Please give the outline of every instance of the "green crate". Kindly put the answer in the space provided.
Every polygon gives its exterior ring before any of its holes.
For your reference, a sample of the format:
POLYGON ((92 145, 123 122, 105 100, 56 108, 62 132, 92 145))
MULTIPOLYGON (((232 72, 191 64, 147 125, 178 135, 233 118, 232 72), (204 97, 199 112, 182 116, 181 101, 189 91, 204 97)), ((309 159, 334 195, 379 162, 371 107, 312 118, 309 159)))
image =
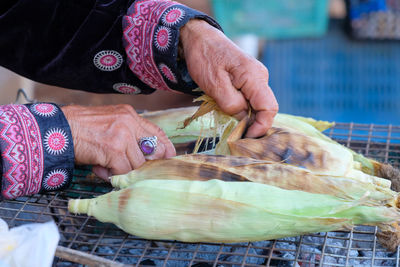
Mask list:
POLYGON ((279 39, 297 37, 311 37, 323 35, 327 31, 328 13, 328 0, 212 0, 214 14, 217 20, 221 25, 228 36, 233 37, 249 33, 270 39, 279 39))

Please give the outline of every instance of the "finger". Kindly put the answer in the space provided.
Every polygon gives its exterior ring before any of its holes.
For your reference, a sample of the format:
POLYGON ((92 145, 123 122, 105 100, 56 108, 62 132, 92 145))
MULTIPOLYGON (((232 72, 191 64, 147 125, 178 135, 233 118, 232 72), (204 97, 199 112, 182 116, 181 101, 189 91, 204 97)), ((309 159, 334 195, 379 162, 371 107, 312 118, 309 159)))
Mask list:
POLYGON ((259 137, 265 135, 268 130, 272 127, 273 121, 276 114, 276 111, 266 110, 264 111, 258 111, 256 114, 254 122, 251 125, 248 130, 246 134, 246 137, 250 138, 254 138, 259 137))
POLYGON ((135 142, 129 146, 127 150, 127 156, 129 160, 130 164, 133 169, 137 169, 138 168, 145 163, 146 160, 143 153, 139 147, 138 143, 135 142))
POLYGON ((172 142, 168 139, 166 144, 164 143, 166 148, 164 149, 166 149, 165 154, 165 158, 169 158, 177 156, 176 155, 176 150, 172 142))
POLYGON ((110 178, 112 175, 111 171, 108 169, 99 165, 95 165, 97 166, 93 166, 92 171, 96 176, 108 182, 110 182, 110 178))
POLYGON ((160 141, 158 137, 157 138, 155 145, 154 151, 152 154, 144 156, 146 160, 150 160, 161 159, 165 158, 165 145, 160 141))
POLYGON ((242 111, 232 116, 234 117, 238 120, 240 121, 241 120, 247 116, 248 116, 248 111, 242 111))
POLYGON ((221 109, 221 110, 230 115, 234 115, 247 110, 248 106, 247 105, 247 101, 243 95, 238 89, 233 86, 231 78, 228 72, 224 70, 218 75, 220 82, 216 84, 219 87, 212 90, 207 90, 207 94, 213 98, 221 109))
POLYGON ((266 134, 266 133, 272 126, 274 118, 277 113, 277 108, 270 108, 271 107, 277 107, 277 103, 273 102, 274 103, 269 104, 269 107, 267 110, 261 110, 257 111, 255 115, 255 119, 251 126, 249 128, 246 134, 246 137, 253 138, 262 136, 266 134))
POLYGON ((165 152, 164 153, 164 158, 170 158, 176 156, 176 150, 173 144, 162 130, 160 129, 162 132, 157 135, 159 139, 160 143, 162 143, 164 147, 165 152))
POLYGON ((272 122, 272 120, 269 120, 267 125, 264 124, 257 121, 254 121, 248 129, 245 136, 247 138, 256 138, 265 135, 269 128, 271 128, 272 122))
POLYGON ((249 101, 251 106, 256 113, 256 116, 254 122, 250 127, 247 132, 246 137, 250 137, 252 138, 261 136, 266 134, 267 130, 272 126, 273 120, 278 111, 279 107, 275 97, 271 89, 268 85, 266 80, 262 80, 258 82, 251 82, 242 89, 242 91, 245 96, 249 101))
POLYGON ((161 128, 156 125, 146 121, 147 124, 145 129, 146 135, 144 136, 156 136, 157 138, 157 145, 161 147, 162 151, 156 151, 156 155, 151 157, 150 159, 154 159, 169 158, 176 156, 176 151, 174 146, 165 133, 161 128))
POLYGON ((130 162, 126 156, 127 155, 122 155, 118 157, 114 157, 112 162, 109 164, 112 175, 114 175, 125 174, 129 172, 134 169, 131 166, 130 162))

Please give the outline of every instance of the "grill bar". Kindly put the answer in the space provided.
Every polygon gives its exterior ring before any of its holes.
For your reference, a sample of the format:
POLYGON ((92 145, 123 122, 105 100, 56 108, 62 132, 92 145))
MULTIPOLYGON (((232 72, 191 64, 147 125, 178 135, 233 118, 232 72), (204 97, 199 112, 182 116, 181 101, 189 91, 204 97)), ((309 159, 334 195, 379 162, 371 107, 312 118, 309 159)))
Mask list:
MULTIPOLYGON (((394 253, 388 252, 379 245, 376 238, 377 228, 369 226, 357 226, 351 232, 340 231, 325 233, 318 233, 276 240, 233 244, 191 244, 169 241, 149 241, 126 234, 110 224, 103 224, 90 217, 68 213, 67 208, 68 198, 86 198, 102 194, 112 189, 104 183, 99 183, 91 178, 90 168, 80 165, 75 171, 75 181, 68 190, 59 192, 20 198, 13 201, 3 200, 0 204, 0 216, 12 227, 28 223, 55 220, 61 235, 60 245, 69 248, 87 253, 120 263, 136 266, 212 266, 216 267, 221 266, 337 266, 355 265, 380 266, 400 266, 400 253, 399 249, 394 253)), ((363 154, 383 162, 389 162, 398 168, 400 164, 400 126, 388 125, 336 123, 336 126, 327 131, 327 135, 363 154)), ((54 266, 68 266, 69 262, 56 258, 54 266)))

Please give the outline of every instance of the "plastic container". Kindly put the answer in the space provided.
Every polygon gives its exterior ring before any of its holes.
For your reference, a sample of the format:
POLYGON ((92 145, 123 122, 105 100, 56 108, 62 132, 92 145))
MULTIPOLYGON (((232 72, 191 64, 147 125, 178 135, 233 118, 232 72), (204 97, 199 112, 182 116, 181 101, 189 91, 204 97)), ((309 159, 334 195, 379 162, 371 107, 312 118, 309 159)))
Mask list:
POLYGON ((262 61, 269 68, 271 87, 274 91, 280 105, 280 111, 305 116, 310 116, 321 119, 343 122, 373 123, 384 124, 400 124, 400 45, 395 42, 362 42, 349 40, 343 30, 343 23, 331 23, 331 28, 326 37, 319 39, 310 39, 275 41, 266 44, 262 61))
POLYGON ((252 33, 270 39, 276 39, 296 37, 309 37, 322 35, 326 32, 328 17, 328 0, 226 0, 212 0, 214 14, 217 20, 222 26, 227 35, 231 37, 235 37, 244 34, 252 33))

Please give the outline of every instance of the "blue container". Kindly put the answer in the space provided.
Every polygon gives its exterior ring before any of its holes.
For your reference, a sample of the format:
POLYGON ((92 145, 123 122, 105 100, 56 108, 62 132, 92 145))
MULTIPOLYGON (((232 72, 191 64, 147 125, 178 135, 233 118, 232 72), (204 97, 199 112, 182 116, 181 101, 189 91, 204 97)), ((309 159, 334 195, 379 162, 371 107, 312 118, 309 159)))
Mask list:
POLYGON ((270 84, 275 93, 280 105, 280 111, 305 116, 310 116, 320 119, 344 122, 374 123, 383 124, 400 124, 400 45, 395 42, 363 42, 349 40, 343 31, 342 23, 332 23, 331 28, 327 36, 321 39, 311 39, 275 41, 266 44, 262 61, 268 67, 270 74, 270 84))
POLYGON ((213 9, 216 19, 222 26, 227 35, 232 37, 244 34, 251 33, 270 39, 274 39, 298 37, 320 36, 326 32, 328 16, 327 0, 226 0, 212 0, 213 9))
POLYGON ((350 24, 349 24, 353 37, 361 39, 379 39, 400 40, 400 0, 347 0, 348 14, 350 24))

